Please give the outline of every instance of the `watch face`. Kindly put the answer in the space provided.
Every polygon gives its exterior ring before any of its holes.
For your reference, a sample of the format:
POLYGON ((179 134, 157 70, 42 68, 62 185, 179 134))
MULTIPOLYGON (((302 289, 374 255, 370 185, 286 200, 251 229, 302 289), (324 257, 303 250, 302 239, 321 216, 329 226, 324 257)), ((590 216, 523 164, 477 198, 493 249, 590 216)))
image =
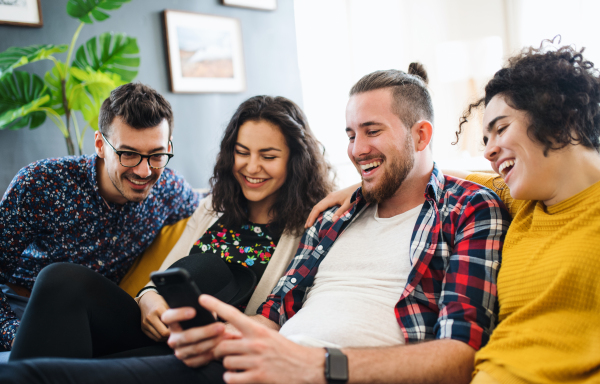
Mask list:
POLYGON ((348 371, 347 356, 342 353, 339 349, 330 348, 326 348, 327 353, 326 353, 325 376, 329 383, 344 383, 348 381, 348 371))

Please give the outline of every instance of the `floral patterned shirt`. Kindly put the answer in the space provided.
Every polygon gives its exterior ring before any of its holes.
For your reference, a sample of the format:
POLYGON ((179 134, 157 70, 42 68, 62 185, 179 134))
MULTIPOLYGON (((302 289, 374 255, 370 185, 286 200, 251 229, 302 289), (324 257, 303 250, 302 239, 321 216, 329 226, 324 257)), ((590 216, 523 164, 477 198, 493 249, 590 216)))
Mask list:
POLYGON ((256 275, 259 282, 275 250, 278 238, 274 238, 266 224, 257 224, 249 222, 238 227, 231 227, 225 228, 220 218, 196 242, 190 251, 190 254, 211 253, 219 254, 226 262, 240 264, 252 270, 256 275))
MULTIPOLYGON (((57 262, 67 262, 83 265, 118 283, 128 271, 135 259, 152 241, 164 225, 173 223, 192 214, 198 205, 200 197, 181 176, 166 168, 146 199, 140 203, 130 202, 123 205, 108 203, 100 196, 96 176, 97 155, 88 156, 72 156, 37 161, 20 170, 9 186, 0 203, 0 284, 9 283, 31 289, 39 272, 47 265, 57 262)), ((0 346, 9 349, 19 324, 16 314, 11 310, 4 294, 0 291, 0 346)))

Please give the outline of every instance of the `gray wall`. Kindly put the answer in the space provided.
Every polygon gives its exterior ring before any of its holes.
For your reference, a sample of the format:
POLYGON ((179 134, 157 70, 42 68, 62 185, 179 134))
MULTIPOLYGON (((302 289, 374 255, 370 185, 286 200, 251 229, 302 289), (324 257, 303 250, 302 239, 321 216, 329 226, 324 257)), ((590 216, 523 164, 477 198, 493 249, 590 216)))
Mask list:
MULTIPOLYGON (((110 12, 110 18, 102 22, 84 26, 79 38, 77 47, 92 37, 107 31, 123 32, 137 38, 140 49, 141 63, 136 80, 151 86, 166 97, 173 107, 175 118, 174 145, 176 155, 168 166, 178 171, 196 188, 207 188, 222 133, 230 117, 240 103, 251 96, 259 94, 279 95, 287 97, 301 105, 301 92, 297 58, 293 0, 279 0, 277 11, 262 11, 221 6, 219 0, 134 0, 125 4, 118 10, 110 12), (169 91, 169 81, 162 18, 162 11, 166 8, 174 10, 190 11, 237 18, 241 21, 246 71, 246 89, 245 93, 225 94, 174 94, 169 91)), ((19 169, 36 160, 51 157, 59 157, 67 155, 64 138, 57 127, 48 118, 44 125, 32 131, 26 129, 15 131, 0 130, 0 194, 4 193, 10 182, 19 169)), ((40 29, 0 25, 0 53, 11 46, 25 46, 35 44, 68 44, 80 22, 66 14, 66 0, 42 0, 44 27, 40 29)), ((53 65, 49 60, 21 67, 41 75, 53 65)), ((93 154, 93 133, 89 129, 85 136, 84 153, 93 154)), ((59 56, 62 60, 66 60, 66 53, 59 56)))

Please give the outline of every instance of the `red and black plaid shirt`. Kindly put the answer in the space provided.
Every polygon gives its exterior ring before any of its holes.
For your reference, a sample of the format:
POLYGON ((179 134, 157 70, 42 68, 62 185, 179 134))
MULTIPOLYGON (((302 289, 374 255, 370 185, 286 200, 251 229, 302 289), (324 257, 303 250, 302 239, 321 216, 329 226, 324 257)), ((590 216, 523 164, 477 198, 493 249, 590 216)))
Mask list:
MULTIPOLYGON (((407 284, 395 308, 395 313, 407 343, 433 339, 453 339, 462 341, 477 350, 486 344, 492 331, 495 327, 498 313, 497 280, 501 259, 501 251, 505 234, 510 224, 510 215, 497 195, 488 189, 471 182, 443 175, 435 165, 425 192, 426 201, 420 213, 411 238, 410 254, 412 267, 407 284)), ((287 270, 265 302, 258 308, 258 313, 281 325, 300 310, 308 288, 312 286, 320 264, 336 240, 361 210, 367 206, 359 187, 353 196, 354 206, 334 223, 332 217, 336 208, 324 212, 314 225, 305 232, 295 256, 287 270)))

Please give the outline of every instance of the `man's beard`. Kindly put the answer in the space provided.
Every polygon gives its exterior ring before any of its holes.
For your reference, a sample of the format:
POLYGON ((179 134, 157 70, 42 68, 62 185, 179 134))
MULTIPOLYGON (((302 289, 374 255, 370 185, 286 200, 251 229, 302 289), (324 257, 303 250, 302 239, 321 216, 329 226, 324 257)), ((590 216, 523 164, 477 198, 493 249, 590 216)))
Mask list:
MULTIPOLYGON (((404 152, 401 156, 397 157, 393 160, 389 161, 386 167, 379 183, 370 189, 365 189, 364 179, 362 183, 362 194, 368 203, 379 203, 392 197, 398 190, 414 166, 414 154, 411 145, 410 136, 405 143, 404 152)), ((383 157, 384 165, 387 161, 387 157, 383 157)))
MULTIPOLYGON (((132 202, 141 202, 146 198, 149 190, 144 196, 141 191, 135 191, 132 189, 129 191, 133 192, 133 196, 129 196, 126 194, 125 179, 127 179, 127 176, 132 176, 129 178, 136 180, 147 180, 147 178, 141 178, 136 175, 133 172, 129 171, 121 175, 121 183, 119 186, 113 179, 112 175, 109 174, 109 177, 114 186, 117 190, 127 201, 132 202)), ((151 186, 153 186, 159 178, 154 173, 149 177, 151 186)))

